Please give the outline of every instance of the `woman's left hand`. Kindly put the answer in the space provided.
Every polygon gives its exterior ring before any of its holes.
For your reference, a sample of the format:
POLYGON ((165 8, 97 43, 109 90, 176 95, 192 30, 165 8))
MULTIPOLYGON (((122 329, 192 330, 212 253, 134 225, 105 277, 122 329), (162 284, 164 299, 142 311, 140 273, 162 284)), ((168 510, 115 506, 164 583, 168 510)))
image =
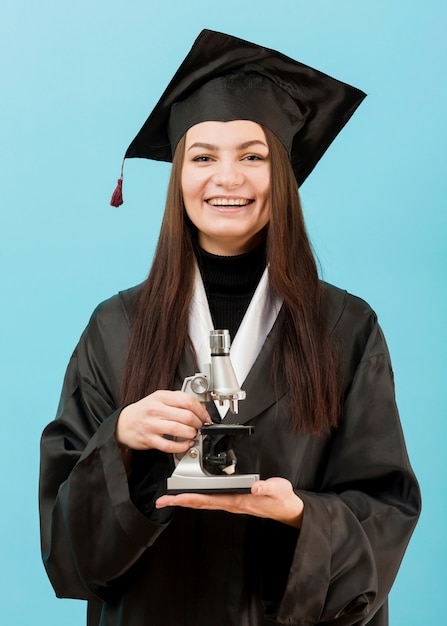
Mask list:
POLYGON ((232 493, 218 493, 208 494, 184 493, 176 495, 164 495, 157 499, 156 508, 175 506, 198 509, 221 510, 237 514, 247 514, 259 517, 272 519, 297 528, 301 527, 304 505, 303 501, 294 493, 291 483, 287 480, 276 476, 263 481, 256 481, 251 488, 251 493, 246 494, 232 493))

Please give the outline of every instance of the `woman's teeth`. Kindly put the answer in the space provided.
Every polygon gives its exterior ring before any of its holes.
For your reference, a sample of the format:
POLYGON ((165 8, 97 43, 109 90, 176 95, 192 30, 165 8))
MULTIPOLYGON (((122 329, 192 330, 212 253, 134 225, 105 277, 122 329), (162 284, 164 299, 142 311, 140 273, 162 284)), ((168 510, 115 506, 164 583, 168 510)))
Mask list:
POLYGON ((243 206, 247 205, 252 202, 252 200, 240 198, 230 198, 232 199, 225 198, 211 198, 207 200, 207 203, 213 206, 243 206))

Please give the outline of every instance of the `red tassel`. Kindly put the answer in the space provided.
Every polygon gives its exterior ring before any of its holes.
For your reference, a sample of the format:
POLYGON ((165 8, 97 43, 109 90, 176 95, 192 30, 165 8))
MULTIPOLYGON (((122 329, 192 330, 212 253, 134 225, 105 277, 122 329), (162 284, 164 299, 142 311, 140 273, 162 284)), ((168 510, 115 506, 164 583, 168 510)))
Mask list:
POLYGON ((110 203, 111 206, 118 207, 122 205, 123 203, 122 187, 123 179, 119 178, 117 182, 117 185, 113 193, 111 198, 110 203))

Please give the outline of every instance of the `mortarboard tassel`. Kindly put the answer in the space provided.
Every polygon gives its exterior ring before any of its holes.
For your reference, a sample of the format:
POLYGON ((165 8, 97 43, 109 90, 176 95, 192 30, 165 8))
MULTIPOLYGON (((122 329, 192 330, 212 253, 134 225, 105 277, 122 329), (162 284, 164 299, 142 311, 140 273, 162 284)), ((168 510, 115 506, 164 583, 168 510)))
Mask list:
POLYGON ((123 180, 124 158, 122 162, 121 169, 121 174, 119 179, 118 179, 116 187, 113 193, 110 201, 110 205, 116 207, 120 207, 123 203, 123 197, 122 190, 123 180))
POLYGON ((122 177, 117 180, 117 185, 113 193, 110 201, 110 205, 116 207, 123 205, 122 187, 123 180, 122 177))

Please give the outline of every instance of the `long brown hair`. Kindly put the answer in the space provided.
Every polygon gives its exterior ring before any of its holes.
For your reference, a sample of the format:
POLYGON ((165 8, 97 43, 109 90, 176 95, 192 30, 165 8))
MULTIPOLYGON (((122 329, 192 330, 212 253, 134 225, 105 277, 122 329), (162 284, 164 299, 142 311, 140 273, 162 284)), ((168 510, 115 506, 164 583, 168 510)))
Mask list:
MULTIPOLYGON (((280 372, 286 379, 294 427, 301 431, 317 434, 336 426, 339 414, 339 393, 334 352, 324 324, 322 288, 306 230, 295 178, 285 149, 273 133, 264 127, 270 153, 271 177, 270 201, 272 209, 267 231, 267 257, 270 285, 284 300, 278 324, 273 369, 276 378, 280 372)), ((142 289, 135 317, 127 359, 122 378, 121 401, 122 405, 134 402, 156 390, 172 388, 176 371, 188 336, 188 310, 192 293, 194 274, 194 243, 196 232, 185 211, 181 191, 181 173, 185 147, 185 136, 178 145, 174 156, 165 210, 158 243, 150 273, 142 289)))

